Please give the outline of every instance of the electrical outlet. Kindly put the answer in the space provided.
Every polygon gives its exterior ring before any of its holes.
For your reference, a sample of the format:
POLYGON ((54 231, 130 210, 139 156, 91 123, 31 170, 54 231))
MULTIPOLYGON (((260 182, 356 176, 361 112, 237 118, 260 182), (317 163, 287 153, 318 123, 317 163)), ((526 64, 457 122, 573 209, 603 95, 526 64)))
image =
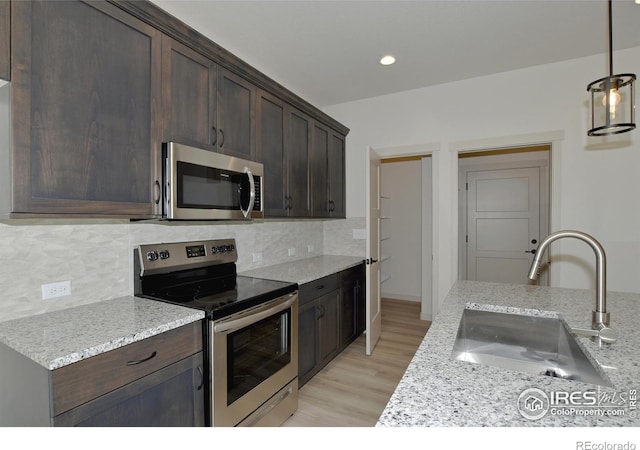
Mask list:
POLYGON ((296 256, 296 249, 295 247, 293 248, 289 248, 288 250, 288 254, 291 258, 291 256, 296 256))
POLYGON ((71 284, 69 280, 64 281, 41 285, 42 293, 42 298, 43 300, 60 297, 67 296, 71 294, 71 284))
POLYGON ((307 250, 309 254, 313 253, 315 249, 314 246, 315 245, 308 245, 307 248, 307 250))
POLYGON ((253 263, 258 263, 262 262, 262 253, 260 252, 256 253, 253 253, 252 256, 253 263))

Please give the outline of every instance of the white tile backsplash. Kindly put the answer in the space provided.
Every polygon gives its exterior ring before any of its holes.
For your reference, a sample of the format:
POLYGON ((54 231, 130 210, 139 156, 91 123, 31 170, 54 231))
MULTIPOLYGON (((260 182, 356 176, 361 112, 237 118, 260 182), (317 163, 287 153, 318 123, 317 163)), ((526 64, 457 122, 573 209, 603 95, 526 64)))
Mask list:
POLYGON ((364 258, 366 254, 366 234, 363 240, 361 234, 366 231, 366 219, 363 217, 351 218, 343 220, 324 221, 324 254, 352 256, 360 256, 364 258))
POLYGON ((291 221, 179 223, 175 222, 131 222, 124 220, 0 220, 0 322, 13 319, 133 294, 133 249, 141 243, 174 242, 206 239, 235 238, 239 255, 238 270, 242 271, 324 254, 355 256, 364 256, 364 241, 352 239, 352 228, 364 228, 364 218, 322 221, 310 220, 291 221), (72 286, 72 295, 62 298, 42 300, 41 284, 70 279, 72 286), (252 255, 257 252, 262 254, 262 260, 254 262, 252 255), (295 256, 289 256, 289 248, 295 248, 295 256))

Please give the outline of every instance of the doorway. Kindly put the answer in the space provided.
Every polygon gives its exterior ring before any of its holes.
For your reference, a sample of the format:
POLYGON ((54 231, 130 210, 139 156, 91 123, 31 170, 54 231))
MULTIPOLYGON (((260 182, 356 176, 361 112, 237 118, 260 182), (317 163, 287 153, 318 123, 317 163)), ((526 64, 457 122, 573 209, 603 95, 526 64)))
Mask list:
MULTIPOLYGON (((550 145, 538 145, 477 152, 460 153, 458 161, 459 169, 459 215, 460 219, 459 242, 459 271, 460 279, 520 284, 529 284, 527 273, 539 241, 548 234, 549 225, 550 171, 550 145)), ((549 284, 546 271, 539 281, 543 285, 549 284)))
MULTIPOLYGON (((431 237, 431 213, 429 204, 425 207, 423 200, 431 201, 431 156, 416 155, 407 157, 383 158, 381 164, 380 188, 381 194, 380 206, 381 210, 381 296, 385 298, 418 302, 422 302, 422 291, 431 292, 431 277, 423 275, 431 273, 431 259, 423 260, 423 253, 431 255, 431 239, 426 239, 423 246, 423 227, 427 236, 431 237)), ((422 311, 421 316, 430 316, 430 306, 426 311, 422 311)))
MULTIPOLYGON (((371 260, 371 255, 379 254, 379 266, 380 281, 373 291, 386 297, 420 302, 420 320, 432 320, 433 284, 433 219, 432 208, 433 196, 432 157, 422 148, 420 152, 407 152, 402 156, 393 156, 394 150, 376 151, 376 157, 372 156, 373 149, 369 149, 369 161, 379 158, 380 167, 378 171, 380 175, 378 202, 378 211, 373 211, 369 206, 375 202, 368 200, 367 213, 368 229, 374 232, 373 217, 378 217, 379 240, 377 249, 371 239, 367 244, 367 259, 371 260), (388 168, 393 168, 390 179, 388 168)), ((377 303, 374 298, 368 298, 367 310, 375 313, 377 303)), ((370 190, 375 185, 370 174, 367 181, 370 190)), ((375 322, 371 321, 371 329, 374 333, 378 331, 375 322)))

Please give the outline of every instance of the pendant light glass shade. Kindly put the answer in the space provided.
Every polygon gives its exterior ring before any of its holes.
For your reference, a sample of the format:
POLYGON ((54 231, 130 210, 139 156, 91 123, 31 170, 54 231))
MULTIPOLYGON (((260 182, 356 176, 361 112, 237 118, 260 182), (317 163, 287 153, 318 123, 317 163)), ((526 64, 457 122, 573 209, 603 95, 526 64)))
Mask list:
POLYGON ((635 129, 635 101, 634 82, 636 78, 634 74, 619 74, 597 80, 590 84, 587 89, 590 93, 591 115, 591 127, 588 132, 588 136, 596 136, 623 133, 635 129))
POLYGON ((613 75, 612 12, 612 0, 608 0, 609 34, 609 76, 595 81, 588 85, 587 89, 590 94, 591 126, 588 136, 597 136, 623 133, 635 129, 635 100, 634 83, 636 79, 635 74, 623 74, 613 75))

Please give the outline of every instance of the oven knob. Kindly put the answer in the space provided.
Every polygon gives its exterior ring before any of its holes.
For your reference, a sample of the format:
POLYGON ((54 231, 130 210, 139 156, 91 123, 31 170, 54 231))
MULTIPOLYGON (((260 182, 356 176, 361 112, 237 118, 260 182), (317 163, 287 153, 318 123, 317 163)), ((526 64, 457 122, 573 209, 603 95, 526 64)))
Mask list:
POLYGON ((158 254, 156 251, 148 251, 146 255, 148 261, 155 261, 157 260, 159 255, 158 254))
POLYGON ((224 253, 226 250, 225 246, 223 245, 219 246, 218 247, 218 252, 220 253, 224 253))
POLYGON ((211 248, 212 254, 217 254, 218 252, 218 247, 214 246, 212 247, 211 248))
POLYGON ((170 254, 168 250, 163 250, 159 252, 159 258, 162 260, 168 259, 170 256, 170 254))
POLYGON ((233 244, 229 246, 230 250, 230 251, 234 251, 235 249, 235 244, 234 246, 233 244))
POLYGON ((228 245, 223 246, 225 247, 225 252, 229 252, 231 251, 231 247, 228 245))

